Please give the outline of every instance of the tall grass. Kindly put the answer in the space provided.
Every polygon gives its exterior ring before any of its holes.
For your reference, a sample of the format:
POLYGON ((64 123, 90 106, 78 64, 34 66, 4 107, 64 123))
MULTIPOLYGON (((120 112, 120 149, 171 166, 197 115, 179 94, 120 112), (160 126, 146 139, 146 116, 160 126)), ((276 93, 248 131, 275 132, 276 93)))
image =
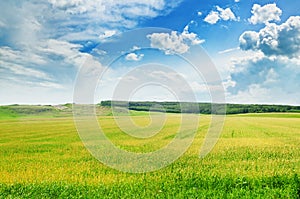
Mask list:
MULTIPOLYGON (((209 116, 201 116, 199 130, 191 147, 184 155, 172 164, 165 168, 154 172, 142 174, 135 174, 123 173, 105 166, 90 155, 83 145, 76 131, 72 118, 29 118, 0 120, 0 198, 132 198, 300 198, 300 122, 298 117, 282 117, 278 115, 263 117, 264 115, 232 116, 227 117, 222 135, 218 143, 210 154, 203 159, 199 159, 199 151, 210 122, 209 116)), ((147 152, 155 150, 171 141, 179 125, 177 114, 168 114, 167 123, 160 133, 147 140, 131 138, 120 130, 111 116, 100 116, 99 120, 103 126, 108 137, 119 147, 128 150, 138 152, 147 152)), ((135 122, 141 125, 150 121, 139 113, 134 116, 135 122)))

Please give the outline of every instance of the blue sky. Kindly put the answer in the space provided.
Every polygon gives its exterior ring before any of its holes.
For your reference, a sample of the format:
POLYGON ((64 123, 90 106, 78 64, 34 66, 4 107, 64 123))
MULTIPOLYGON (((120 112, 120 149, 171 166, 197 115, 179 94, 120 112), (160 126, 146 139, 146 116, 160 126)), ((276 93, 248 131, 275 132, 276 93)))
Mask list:
MULTIPOLYGON (((45 0, 39 1, 35 0, 17 1, 0 1, 1 10, 0 17, 0 104, 55 104, 73 102, 73 93, 79 70, 85 67, 88 59, 92 58, 98 61, 96 71, 100 68, 105 72, 99 81, 95 94, 95 101, 111 98, 120 79, 139 66, 154 63, 167 66, 171 72, 166 78, 175 77, 173 73, 180 74, 191 87, 198 101, 210 101, 210 88, 219 90, 205 82, 206 78, 196 73, 191 66, 179 56, 199 56, 199 63, 205 59, 198 54, 201 46, 215 65, 220 75, 227 102, 232 103, 300 104, 300 35, 300 1, 284 0, 275 1, 229 0, 176 0, 172 1, 162 0, 108 0, 45 0), (110 64, 111 58, 119 58, 110 64)), ((177 98, 167 89, 150 87, 141 89, 133 95, 133 100, 173 100, 177 98)))

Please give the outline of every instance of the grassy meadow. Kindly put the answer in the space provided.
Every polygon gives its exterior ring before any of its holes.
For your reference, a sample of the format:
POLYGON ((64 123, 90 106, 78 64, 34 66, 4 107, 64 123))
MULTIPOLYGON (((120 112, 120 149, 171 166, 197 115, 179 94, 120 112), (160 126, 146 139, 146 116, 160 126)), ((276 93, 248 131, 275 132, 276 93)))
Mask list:
MULTIPOLYGON (((158 171, 140 174, 123 173, 105 166, 93 157, 83 145, 76 130, 70 111, 53 109, 51 114, 38 111, 31 114, 20 114, 10 109, 5 109, 0 116, 0 198, 300 198, 300 113, 280 113, 233 115, 227 116, 221 137, 214 149, 203 159, 199 158, 199 151, 210 123, 210 115, 201 115, 198 133, 192 145, 184 155, 172 164, 158 171)), ((108 109, 100 108, 98 112, 99 119, 105 130, 106 135, 119 147, 130 151, 145 152, 156 150, 171 141, 180 124, 178 114, 167 114, 167 121, 160 133, 149 139, 135 139, 123 134, 115 122, 108 109)), ((150 121, 146 112, 139 112, 131 111, 133 120, 139 125, 147 125, 150 121)))

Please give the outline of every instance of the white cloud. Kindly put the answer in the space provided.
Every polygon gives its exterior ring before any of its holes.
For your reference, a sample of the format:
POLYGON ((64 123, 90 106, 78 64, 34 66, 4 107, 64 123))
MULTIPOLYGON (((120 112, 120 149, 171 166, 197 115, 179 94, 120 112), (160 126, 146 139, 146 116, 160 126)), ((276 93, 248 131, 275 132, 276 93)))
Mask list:
POLYGON ((43 23, 42 25, 43 18, 37 16, 42 16, 44 17, 46 13, 43 13, 45 5, 37 3, 35 4, 29 1, 19 2, 9 1, 1 1, 0 4, 1 9, 0 18, 3 24, 0 27, 0 37, 5 40, 5 44, 9 46, 13 45, 15 46, 22 47, 26 46, 29 47, 34 46, 36 41, 38 41, 39 35, 43 29, 43 23))
POLYGON ((138 46, 134 46, 131 48, 131 52, 132 51, 140 50, 142 48, 138 46))
POLYGON ((234 0, 236 3, 241 1, 239 0, 234 0))
POLYGON ((202 16, 203 13, 200 11, 198 11, 197 14, 198 16, 202 16))
POLYGON ((50 39, 40 43, 40 45, 36 47, 36 53, 45 56, 50 56, 50 60, 53 55, 61 56, 66 63, 71 64, 76 67, 79 67, 85 61, 87 54, 79 52, 80 47, 82 47, 81 45, 77 44, 73 44, 69 42, 52 39, 50 39))
POLYGON ((151 43, 151 47, 156 48, 157 48, 166 52, 166 54, 170 54, 179 53, 181 54, 187 52, 189 48, 187 44, 184 43, 182 38, 176 31, 172 31, 169 35, 169 33, 154 33, 150 35, 148 35, 148 39, 150 39, 151 43))
MULTIPOLYGON (((22 92, 19 96, 13 93, 18 93, 18 89, 28 91, 27 95, 32 97, 31 103, 36 99, 39 103, 39 96, 47 97, 54 96, 61 101, 66 98, 64 97, 65 93, 51 95, 46 92, 39 92, 39 87, 66 88, 72 84, 75 78, 76 71, 81 64, 84 63, 88 54, 82 52, 91 52, 96 53, 92 48, 99 43, 119 32, 135 27, 144 20, 154 17, 168 15, 182 0, 167 1, 165 0, 150 0, 146 1, 134 0, 99 0, 95 1, 89 0, 53 0, 43 1, 29 0, 27 1, 0 1, 1 10, 0 15, 0 37, 4 39, 1 42, 3 46, 0 46, 1 62, 0 69, 1 93, 6 93, 11 96, 6 97, 7 100, 17 99, 22 101, 26 92, 22 92), (19 88, 9 92, 9 89, 2 90, 5 81, 13 87, 19 88), (31 87, 37 87, 35 95, 28 95, 31 87), (93 44, 89 46, 82 45, 85 41, 89 41, 93 44)), ((99 50, 97 53, 103 55, 105 52, 99 50)), ((139 59, 141 55, 132 58, 139 59)), ((1 101, 3 104, 3 99, 1 94, 1 101)), ((73 98, 67 98, 69 102, 73 98)))
POLYGON ((20 104, 18 103, 27 104, 60 104, 70 102, 72 101, 72 87, 68 87, 68 89, 62 88, 61 84, 50 82, 45 81, 41 82, 24 82, 18 78, 14 78, 10 77, 10 79, 6 79, 4 80, 0 78, 0 104, 20 104))
POLYGON ((278 81, 279 76, 275 70, 276 69, 272 68, 267 72, 266 77, 266 79, 264 83, 264 84, 275 83, 277 81, 278 81))
POLYGON ((246 90, 242 90, 240 91, 236 94, 227 96, 227 101, 237 103, 248 103, 263 104, 274 103, 273 95, 269 89, 265 88, 258 84, 251 84, 246 90))
POLYGON ((162 50, 167 54, 176 54, 174 53, 182 54, 186 53, 189 49, 191 44, 192 45, 198 45, 204 42, 204 40, 199 39, 197 35, 197 34, 188 32, 189 26, 187 25, 184 29, 182 33, 179 33, 175 31, 173 31, 170 33, 154 33, 147 36, 149 40, 150 39, 151 43, 151 47, 156 48, 162 50))
POLYGON ((253 49, 251 50, 257 49, 258 45, 259 35, 257 32, 253 31, 247 31, 245 32, 241 35, 239 39, 240 47, 240 48, 244 50, 248 50, 253 49))
POLYGON ((214 92, 220 92, 224 91, 224 87, 223 89, 222 85, 215 85, 211 84, 211 85, 204 83, 196 81, 190 81, 192 82, 188 82, 190 86, 196 94, 197 93, 201 93, 202 95, 207 94, 210 92, 216 91, 214 92))
POLYGON ((87 40, 98 41, 105 37, 110 36, 106 30, 112 30, 119 31, 137 26, 143 19, 166 15, 183 0, 166 1, 164 0, 151 0, 147 1, 131 0, 126 1, 122 0, 99 0, 95 1, 89 0, 58 0, 38 1, 31 0, 25 1, 12 2, 4 1, 0 2, 0 6, 2 10, 0 14, 0 29, 5 24, 5 32, 0 30, 0 36, 6 38, 6 42, 12 45, 30 44, 34 46, 36 41, 40 39, 45 39, 54 38, 59 40, 76 41, 85 41, 87 40))
POLYGON ((251 13, 253 14, 250 19, 247 20, 250 22, 250 23, 255 25, 256 24, 262 23, 266 24, 272 21, 280 21, 280 16, 282 15, 282 11, 281 9, 277 7, 276 3, 272 3, 274 4, 267 4, 263 6, 256 4, 253 5, 251 13))
MULTIPOLYGON (((63 67, 78 68, 85 60, 87 54, 78 52, 78 49, 82 46, 77 44, 72 44, 68 42, 51 39, 48 40, 42 40, 37 43, 35 47, 30 48, 26 48, 26 47, 21 50, 14 50, 8 46, 0 47, 0 54, 3 58, 0 62, 0 68, 1 70, 0 79, 4 80, 8 78, 13 79, 15 83, 20 84, 31 86, 40 87, 52 86, 50 87, 55 88, 62 88, 65 80, 57 79, 56 71, 64 70, 63 67), (63 85, 58 86, 57 80, 63 85)), ((65 74, 65 77, 69 76, 65 74)))
POLYGON ((286 57, 267 56, 260 52, 253 52, 251 53, 245 52, 245 56, 241 56, 231 61, 230 77, 227 80, 226 86, 227 92, 227 101, 237 103, 262 103, 295 104, 300 104, 300 94, 298 91, 300 87, 299 79, 300 75, 300 62, 296 59, 290 59, 286 57))
POLYGON ((205 18, 204 21, 211 24, 215 24, 219 21, 220 17, 219 18, 219 13, 215 11, 211 11, 205 18))
MULTIPOLYGON (((162 10, 167 4, 162 0, 151 0, 147 1, 131 0, 126 1, 120 0, 109 1, 103 0, 94 1, 88 0, 48 0, 53 6, 53 7, 65 10, 67 13, 74 14, 80 14, 88 12, 97 12, 99 13, 107 11, 109 12, 112 9, 116 10, 117 9, 122 9, 122 13, 126 14, 137 15, 143 15, 147 14, 148 15, 155 10, 162 10)), ((177 2, 173 3, 168 6, 175 6, 177 2)), ((116 14, 120 14, 117 11, 116 14)))
POLYGON ((261 52, 252 51, 248 52, 242 51, 242 53, 240 53, 238 57, 231 57, 229 65, 231 66, 227 69, 229 70, 231 74, 234 73, 239 73, 243 72, 247 70, 249 65, 249 62, 254 63, 256 63, 264 59, 265 57, 265 55, 261 52))
MULTIPOLYGON (((36 69, 28 68, 25 67, 18 64, 13 63, 0 60, 0 69, 4 69, 2 72, 2 74, 6 74, 7 75, 12 76, 16 75, 21 76, 28 78, 37 78, 41 80, 52 80, 52 78, 46 73, 36 69)), ((6 79, 6 76, 1 75, 0 78, 5 79, 6 79)))
POLYGON ((241 49, 246 50, 257 50, 262 52, 268 56, 286 56, 291 58, 300 56, 300 16, 291 16, 287 21, 280 25, 272 23, 267 23, 266 26, 257 32, 251 31, 247 31, 243 33, 240 37, 240 45, 241 49))
POLYGON ((235 87, 236 86, 236 82, 234 81, 229 77, 223 81, 223 85, 225 89, 227 89, 231 87, 235 87))
POLYGON ((83 4, 83 0, 48 0, 54 7, 58 8, 62 8, 75 7, 80 5, 83 4))
POLYGON ((12 48, 5 46, 1 47, 0 46, 0 51, 1 59, 9 62, 11 61, 15 63, 27 65, 25 64, 40 64, 38 65, 46 64, 47 62, 45 58, 41 56, 36 54, 30 50, 26 49, 22 50, 13 50, 12 48))
MULTIPOLYGON (((196 45, 200 44, 204 42, 204 40, 199 39, 197 34, 193 33, 190 33, 189 30, 189 25, 185 26, 185 27, 181 35, 183 39, 183 40, 187 40, 191 42, 192 45, 196 45)), ((193 22, 192 20, 191 24, 193 22)))
POLYGON ((230 8, 223 9, 218 6, 216 7, 219 12, 219 15, 222 20, 226 21, 231 20, 236 21, 238 20, 234 14, 231 10, 230 8))
POLYGON ((83 23, 77 17, 79 14, 83 16, 88 19, 87 23, 94 24, 96 28, 98 25, 106 24, 111 27, 120 27, 132 28, 137 25, 139 18, 147 18, 154 17, 167 14, 182 1, 180 0, 171 1, 159 0, 151 0, 147 1, 133 0, 123 1, 125 0, 99 0, 95 1, 89 0, 48 0, 54 9, 63 11, 72 18, 74 23, 83 23))
POLYGON ((281 104, 296 105, 300 105, 299 96, 300 98, 299 93, 295 92, 287 92, 280 87, 267 87, 263 85, 254 83, 254 84, 249 85, 249 86, 246 90, 242 90, 238 92, 239 93, 233 95, 229 93, 227 93, 226 99, 228 103, 236 103, 255 104, 276 104, 283 105, 281 104))
POLYGON ((33 85, 37 87, 43 87, 57 89, 61 89, 65 88, 61 85, 57 83, 49 82, 45 81, 43 82, 35 82, 33 85))
POLYGON ((42 42, 41 46, 38 47, 38 48, 41 52, 54 54, 58 55, 62 55, 67 57, 73 55, 74 51, 79 52, 77 51, 81 46, 81 45, 69 43, 69 42, 52 39, 49 39, 49 40, 42 42))
MULTIPOLYGON (((47 59, 43 58, 42 59, 40 55, 36 55, 35 52, 29 51, 20 51, 14 50, 8 47, 0 47, 0 54, 4 58, 0 60, 0 68, 1 74, 0 72, 1 89, 7 90, 7 88, 4 88, 5 82, 10 82, 10 87, 13 88, 13 84, 21 85, 24 87, 39 87, 56 88, 54 89, 62 88, 62 86, 55 82, 55 78, 50 74, 43 70, 47 69, 43 67, 47 63, 47 59)), ((5 92, 10 93, 13 91, 11 90, 5 92)), ((15 90, 14 92, 20 93, 15 90)))
POLYGON ((215 24, 220 20, 229 21, 237 21, 239 20, 235 15, 230 8, 228 8, 224 9, 218 6, 216 6, 216 11, 212 10, 205 18, 204 21, 211 24, 215 24))
POLYGON ((78 14, 88 13, 92 12, 103 13, 105 12, 106 7, 113 7, 115 2, 111 1, 106 1, 100 0, 96 1, 82 0, 48 0, 49 2, 53 7, 54 8, 64 10, 66 13, 75 15, 78 14))
POLYGON ((105 40, 103 39, 109 38, 116 34, 116 31, 114 30, 106 30, 108 31, 104 31, 104 33, 99 36, 100 41, 101 40, 105 40))
POLYGON ((224 50, 217 52, 220 54, 224 54, 229 53, 240 49, 238 48, 231 48, 229 49, 224 50))
POLYGON ((125 59, 131 61, 140 61, 144 56, 144 54, 140 54, 138 55, 134 53, 130 53, 126 55, 125 59))
POLYGON ((92 54, 95 56, 100 56, 107 55, 107 52, 105 50, 97 49, 99 48, 95 48, 91 51, 91 55, 92 54))

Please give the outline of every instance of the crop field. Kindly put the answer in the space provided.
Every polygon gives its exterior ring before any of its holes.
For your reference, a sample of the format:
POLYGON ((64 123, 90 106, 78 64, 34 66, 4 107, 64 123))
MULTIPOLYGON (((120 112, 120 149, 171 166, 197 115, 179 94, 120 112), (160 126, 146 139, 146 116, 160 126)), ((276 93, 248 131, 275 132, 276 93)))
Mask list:
MULTIPOLYGON (((227 116, 220 139, 212 151, 203 159, 199 159, 199 152, 210 123, 210 116, 206 115, 201 116, 199 126, 196 137, 187 152, 172 164, 160 170, 148 173, 137 174, 125 173, 112 169, 103 164, 93 157, 84 146, 79 137, 72 117, 67 114, 57 117, 47 115, 27 117, 1 117, 0 122, 0 198, 300 198, 300 113, 273 113, 264 114, 257 114, 233 115, 227 116)), ((159 149, 170 142, 179 126, 179 114, 167 114, 166 123, 160 133, 148 139, 136 139, 122 133, 120 129, 109 114, 98 116, 107 136, 120 148, 136 152, 147 152, 159 149)), ((132 112, 132 119, 139 125, 147 125, 149 119, 145 112, 132 112)))

